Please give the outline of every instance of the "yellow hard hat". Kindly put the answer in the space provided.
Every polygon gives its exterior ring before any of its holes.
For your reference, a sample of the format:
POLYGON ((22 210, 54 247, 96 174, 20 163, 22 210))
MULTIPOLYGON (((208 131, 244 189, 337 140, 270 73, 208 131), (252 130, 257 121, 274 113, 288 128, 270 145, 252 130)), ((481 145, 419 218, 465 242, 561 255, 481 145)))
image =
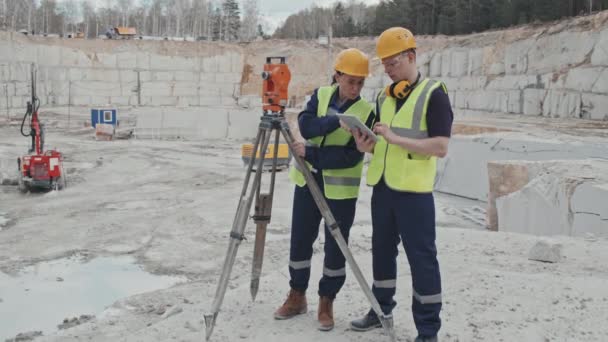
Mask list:
POLYGON ((376 47, 377 56, 382 59, 392 56, 404 51, 416 48, 416 42, 414 36, 410 31, 402 27, 393 27, 386 30, 379 36, 376 47))
POLYGON ((353 48, 350 48, 342 51, 337 55, 334 68, 337 71, 353 76, 367 77, 369 74, 369 59, 364 53, 357 49, 353 48))

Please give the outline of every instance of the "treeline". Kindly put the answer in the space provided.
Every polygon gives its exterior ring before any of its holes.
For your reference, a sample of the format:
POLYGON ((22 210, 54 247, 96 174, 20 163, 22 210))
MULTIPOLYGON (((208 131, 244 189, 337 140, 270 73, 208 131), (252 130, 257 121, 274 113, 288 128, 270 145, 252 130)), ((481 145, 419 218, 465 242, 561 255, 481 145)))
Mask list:
POLYGON ((331 27, 333 37, 376 36, 388 27, 403 26, 409 28, 416 34, 443 34, 448 35, 465 34, 529 23, 550 21, 608 9, 608 0, 392 0, 388 1, 384 0, 377 5, 367 6, 361 2, 349 1, 348 3, 338 2, 332 8, 313 7, 288 17, 281 27, 276 30, 274 36, 278 38, 316 38, 320 35, 328 35, 331 27))
POLYGON ((166 37, 203 37, 207 39, 230 41, 249 41, 264 33, 259 21, 259 0, 243 0, 242 13, 237 0, 105 0, 98 1, 88 0, 0 0, 0 28, 5 30, 33 32, 37 34, 58 34, 63 35, 76 32, 83 32, 87 38, 102 35, 111 27, 123 26, 135 27, 139 35, 166 37))

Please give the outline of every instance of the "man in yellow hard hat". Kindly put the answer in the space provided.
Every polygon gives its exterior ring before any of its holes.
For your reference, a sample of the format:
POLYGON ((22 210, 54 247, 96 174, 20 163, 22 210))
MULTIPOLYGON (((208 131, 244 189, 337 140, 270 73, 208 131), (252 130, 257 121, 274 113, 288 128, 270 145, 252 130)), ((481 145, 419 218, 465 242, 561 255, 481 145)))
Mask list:
MULTIPOLYGON (((446 156, 453 118, 453 114, 445 85, 441 82, 421 77, 416 66, 416 41, 411 32, 403 27, 393 27, 383 32, 378 38, 376 49, 386 72, 393 82, 378 96, 376 106, 376 123, 373 130, 378 136, 377 143, 359 132, 353 132, 359 151, 373 153, 367 175, 367 184, 373 186, 372 213, 373 292, 386 315, 390 314, 395 306, 398 245, 401 239, 410 266, 412 281, 412 312, 418 335, 414 342, 435 342, 441 325, 440 314, 442 303, 441 282, 435 242, 435 212, 433 189, 436 172, 436 158, 446 156)), ((363 331, 381 326, 376 313, 372 309, 362 318, 351 322, 352 330, 363 331)))
MULTIPOLYGON (((349 131, 342 129, 336 113, 347 113, 356 116, 371 128, 374 121, 373 106, 359 96, 369 72, 369 61, 367 55, 356 49, 346 49, 338 54, 335 63, 334 84, 317 88, 308 102, 305 110, 299 114, 298 123, 302 137, 308 139, 306 143, 299 142, 294 144, 295 153, 306 160, 308 167, 324 195, 346 241, 355 216, 355 210, 363 167, 363 153, 358 150, 353 137, 349 131)), ((287 299, 276 311, 274 315, 275 319, 287 319, 306 312, 307 304, 305 293, 308 287, 313 249, 313 244, 317 237, 322 216, 314 200, 303 175, 296 165, 290 171, 290 178, 295 184, 291 232, 289 269, 290 277, 290 289, 287 299)), ((334 299, 344 283, 346 274, 345 259, 329 229, 325 225, 325 234, 323 274, 319 283, 318 330, 329 331, 334 328, 333 309, 334 299)))

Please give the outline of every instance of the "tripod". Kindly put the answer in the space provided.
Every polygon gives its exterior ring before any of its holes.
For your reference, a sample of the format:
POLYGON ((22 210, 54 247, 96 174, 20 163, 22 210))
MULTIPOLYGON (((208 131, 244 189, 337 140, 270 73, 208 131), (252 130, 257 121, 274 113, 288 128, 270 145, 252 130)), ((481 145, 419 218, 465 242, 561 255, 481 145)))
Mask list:
POLYGON ((238 247, 244 238, 243 234, 254 196, 256 196, 256 204, 253 218, 257 225, 250 291, 254 301, 258 290, 263 258, 266 230, 266 226, 270 221, 277 163, 279 138, 281 134, 287 143, 294 158, 305 178, 312 195, 333 237, 336 241, 346 260, 373 309, 378 315, 382 324, 392 341, 396 341, 390 316, 384 315, 379 305, 355 260, 319 187, 303 159, 294 153, 293 145, 294 141, 291 131, 282 113, 272 113, 262 116, 254 146, 253 153, 247 168, 247 172, 230 235, 229 245, 212 307, 212 313, 204 316, 206 328, 206 340, 210 338, 226 291, 230 274, 235 260, 238 247), (249 187, 253 166, 256 161, 256 152, 261 144, 261 151, 266 151, 274 131, 275 135, 275 145, 268 193, 260 193, 262 169, 264 164, 264 154, 260 153, 251 188, 249 187))

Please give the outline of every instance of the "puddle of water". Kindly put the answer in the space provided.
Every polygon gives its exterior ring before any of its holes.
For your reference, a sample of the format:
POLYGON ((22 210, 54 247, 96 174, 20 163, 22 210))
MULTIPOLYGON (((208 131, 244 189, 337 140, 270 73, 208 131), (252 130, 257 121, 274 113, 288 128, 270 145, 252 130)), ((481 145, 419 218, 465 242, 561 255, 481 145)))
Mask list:
POLYGON ((158 276, 147 273, 140 267, 134 264, 135 259, 129 256, 111 257, 100 257, 83 264, 82 257, 74 257, 41 263, 25 268, 16 278, 0 272, 0 342, 21 332, 40 330, 46 334, 55 331, 64 318, 78 317, 85 314, 98 316, 105 308, 119 299, 133 295, 169 287, 186 279, 182 277, 158 276))

